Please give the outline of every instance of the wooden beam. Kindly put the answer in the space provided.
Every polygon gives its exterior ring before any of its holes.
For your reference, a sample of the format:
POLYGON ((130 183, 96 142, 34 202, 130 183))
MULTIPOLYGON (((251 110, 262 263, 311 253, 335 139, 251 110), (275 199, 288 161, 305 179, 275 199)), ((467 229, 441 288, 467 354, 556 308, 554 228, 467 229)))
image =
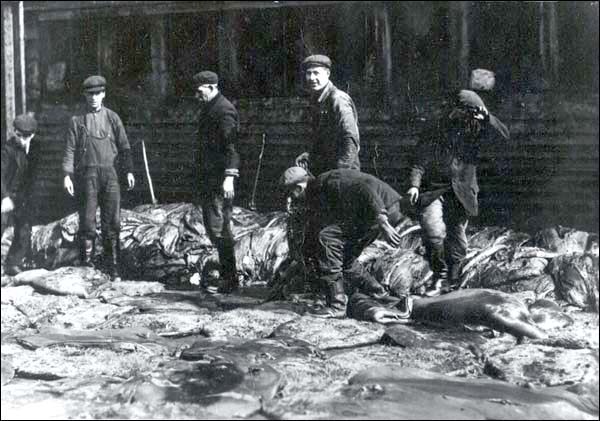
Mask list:
POLYGON ((152 80, 154 92, 157 96, 164 97, 168 94, 169 78, 167 60, 166 33, 165 24, 166 16, 159 16, 151 18, 150 23, 151 49, 152 75, 152 80))
POLYGON ((538 5, 539 20, 538 35, 538 44, 539 52, 540 56, 541 66, 544 72, 546 72, 547 68, 546 40, 545 33, 546 29, 545 18, 545 2, 539 2, 538 5))
POLYGON ((4 97, 3 124, 4 135, 6 139, 12 134, 13 122, 16 115, 15 80, 14 46, 13 29, 13 10, 11 5, 2 3, 2 21, 3 57, 4 77, 2 89, 4 97))
POLYGON ((389 104, 391 104, 392 84, 392 63, 391 40, 391 32, 388 11, 385 3, 380 3, 376 9, 376 19, 377 23, 376 27, 379 32, 378 36, 380 55, 380 65, 382 69, 381 76, 382 74, 384 91, 382 96, 383 100, 384 110, 389 111, 390 109, 389 104))
POLYGON ((109 25, 105 22, 99 22, 98 28, 97 45, 97 64, 98 74, 102 75, 106 78, 109 85, 111 84, 114 71, 113 56, 115 31, 113 26, 109 25))
POLYGON ((26 71, 25 48, 25 33, 24 10, 23 1, 19 1, 17 6, 18 10, 17 26, 18 48, 18 68, 17 72, 19 84, 18 92, 19 93, 17 114, 24 114, 27 110, 26 71))
POLYGON ((460 4, 461 18, 460 23, 461 37, 459 59, 459 82, 461 86, 468 86, 469 78, 469 62, 470 50, 469 27, 468 12, 469 14, 469 2, 465 1, 461 1, 460 4))
POLYGON ((548 2, 548 26, 549 60, 551 79, 555 84, 558 79, 559 59, 559 52, 558 31, 557 20, 556 3, 552 2, 548 2))
POLYGON ((217 26, 218 26, 217 35, 217 50, 218 56, 219 76, 224 82, 226 86, 221 88, 231 91, 237 91, 239 84, 240 72, 237 54, 239 49, 238 44, 238 33, 236 29, 236 11, 227 11, 219 14, 217 26))

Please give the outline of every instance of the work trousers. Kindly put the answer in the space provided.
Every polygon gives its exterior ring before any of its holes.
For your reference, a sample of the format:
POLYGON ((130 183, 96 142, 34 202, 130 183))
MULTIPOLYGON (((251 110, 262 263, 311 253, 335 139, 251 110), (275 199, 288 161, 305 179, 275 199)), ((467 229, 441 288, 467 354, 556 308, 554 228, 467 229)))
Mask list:
POLYGON ((431 268, 435 275, 443 278, 450 277, 450 281, 457 281, 459 268, 467 253, 468 243, 466 232, 468 221, 468 216, 463 207, 452 191, 440 196, 420 211, 419 218, 423 233, 423 238, 431 268))
POLYGON ((11 212, 3 213, 1 217, 2 235, 9 226, 14 225, 14 231, 13 239, 6 258, 5 266, 20 266, 26 256, 30 252, 31 246, 32 227, 30 214, 26 206, 20 206, 11 212))
MULTIPOLYGON (((346 224, 330 224, 321 229, 318 236, 318 264, 321 282, 327 290, 333 289, 336 295, 344 294, 344 279, 350 280, 352 278, 360 277, 362 273, 352 273, 358 269, 353 263, 362 252, 362 250, 376 239, 380 231, 378 225, 367 226, 355 223, 346 224)), ((388 221, 393 227, 399 222, 401 215, 399 210, 388 213, 388 221)))
POLYGON ((100 205, 101 219, 101 227, 102 237, 104 241, 119 240, 120 224, 120 188, 116 169, 112 166, 95 166, 93 167, 88 167, 78 176, 79 186, 78 190, 79 198, 79 232, 82 239, 95 239, 96 235, 96 209, 100 205))
POLYGON ((215 189, 211 192, 206 193, 196 201, 196 205, 202 207, 203 221, 210 239, 218 251, 221 270, 221 278, 232 280, 237 280, 236 263, 234 249, 234 245, 231 222, 231 217, 233 209, 233 200, 224 198, 222 190, 215 189))

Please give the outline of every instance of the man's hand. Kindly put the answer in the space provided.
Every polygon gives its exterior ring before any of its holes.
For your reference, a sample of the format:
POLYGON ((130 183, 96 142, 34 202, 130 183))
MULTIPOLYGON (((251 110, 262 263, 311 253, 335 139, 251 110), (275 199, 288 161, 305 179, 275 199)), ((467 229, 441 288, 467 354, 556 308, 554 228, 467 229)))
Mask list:
POLYGON ((232 176, 226 176, 224 182, 223 181, 223 186, 224 198, 227 199, 233 199, 235 194, 234 193, 234 177, 232 176))
POLYGON ((64 187, 68 193, 69 195, 74 196, 74 189, 72 181, 69 175, 66 175, 64 178, 64 187))
POLYGON ((409 196, 410 202, 413 206, 414 205, 417 203, 419 196, 419 189, 415 187, 411 187, 407 192, 408 197, 409 196))
POLYGON ((301 167, 306 170, 308 171, 309 166, 309 162, 310 156, 309 152, 305 152, 296 157, 295 161, 295 165, 301 167))
POLYGON ((10 212, 15 209, 14 208, 14 203, 11 198, 7 196, 8 197, 3 198, 1 202, 1 213, 6 213, 10 212))
POLYGON ((128 190, 132 190, 135 186, 135 179, 133 174, 131 173, 127 173, 128 190))
POLYGON ((378 217, 378 223, 380 231, 384 237, 391 245, 395 247, 400 244, 401 237, 395 229, 389 223, 386 215, 380 214, 378 217))

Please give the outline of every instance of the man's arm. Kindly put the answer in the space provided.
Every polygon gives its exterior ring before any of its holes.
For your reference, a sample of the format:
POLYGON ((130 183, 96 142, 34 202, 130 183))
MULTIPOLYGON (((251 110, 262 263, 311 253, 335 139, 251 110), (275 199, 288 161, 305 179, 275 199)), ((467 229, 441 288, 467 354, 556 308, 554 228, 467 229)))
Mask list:
POLYGON ((1 169, 0 167, 1 175, 0 179, 1 187, 1 200, 8 196, 9 192, 6 183, 8 181, 9 167, 11 165, 11 161, 12 157, 9 155, 8 150, 2 147, 1 156, 0 155, 1 161, 1 169))
POLYGON ((337 160, 337 168, 343 168, 360 169, 360 162, 358 156, 360 148, 360 139, 358 125, 358 118, 355 106, 352 100, 347 94, 340 92, 334 99, 334 110, 337 120, 338 130, 340 133, 340 139, 337 140, 338 144, 336 160, 337 160))
POLYGON ((132 174, 133 168, 131 149, 129 141, 125 130, 124 125, 120 117, 116 113, 112 112, 111 119, 113 122, 113 129, 117 146, 120 154, 122 155, 123 168, 126 174, 132 174))
POLYGON ((65 145, 65 150, 63 158, 62 168, 64 175, 71 177, 74 172, 74 161, 78 135, 77 131, 76 120, 74 116, 70 121, 68 129, 67 129, 65 145))
POLYGON ((239 177, 239 170, 240 158, 236 149, 237 143, 239 125, 238 120, 238 115, 235 109, 231 107, 224 112, 221 118, 220 125, 220 136, 224 151, 224 155, 225 171, 224 176, 226 177, 230 176, 235 177, 239 177))
POLYGON ((370 212, 367 212, 367 214, 375 215, 378 227, 380 231, 388 242, 394 246, 398 245, 400 240, 399 235, 393 227, 389 224, 387 208, 385 207, 385 203, 379 193, 379 185, 373 181, 366 181, 357 186, 357 199, 366 206, 367 206, 370 212))

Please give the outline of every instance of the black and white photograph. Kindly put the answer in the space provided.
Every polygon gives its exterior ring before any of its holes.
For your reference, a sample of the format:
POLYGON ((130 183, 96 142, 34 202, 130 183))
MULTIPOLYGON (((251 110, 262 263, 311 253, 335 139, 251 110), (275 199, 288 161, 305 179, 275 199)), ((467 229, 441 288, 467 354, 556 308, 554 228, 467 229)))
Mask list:
POLYGON ((599 1, 3 1, 1 53, 1 420, 130 419, 466 419, 597 420, 600 415, 599 230, 599 1))

